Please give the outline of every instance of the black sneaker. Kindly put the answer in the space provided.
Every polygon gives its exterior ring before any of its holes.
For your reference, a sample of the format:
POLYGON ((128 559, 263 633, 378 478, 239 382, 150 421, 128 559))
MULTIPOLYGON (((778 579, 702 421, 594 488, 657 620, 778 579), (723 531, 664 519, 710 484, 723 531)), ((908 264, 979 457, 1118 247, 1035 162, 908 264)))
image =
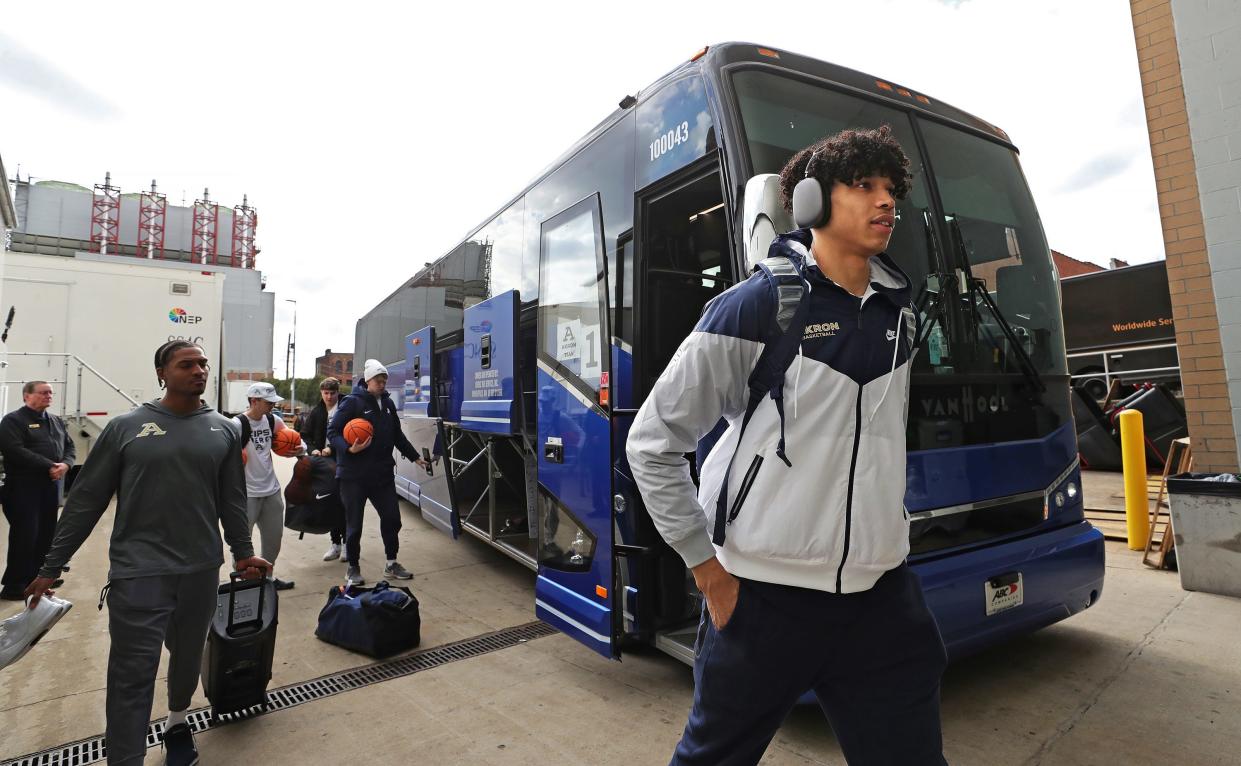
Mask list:
POLYGON ((199 755, 194 743, 192 734, 187 723, 180 723, 165 731, 163 744, 166 755, 165 766, 196 766, 199 762, 199 755))
POLYGON ((275 589, 278 591, 293 589, 295 586, 294 581, 285 581, 277 578, 273 580, 275 589))

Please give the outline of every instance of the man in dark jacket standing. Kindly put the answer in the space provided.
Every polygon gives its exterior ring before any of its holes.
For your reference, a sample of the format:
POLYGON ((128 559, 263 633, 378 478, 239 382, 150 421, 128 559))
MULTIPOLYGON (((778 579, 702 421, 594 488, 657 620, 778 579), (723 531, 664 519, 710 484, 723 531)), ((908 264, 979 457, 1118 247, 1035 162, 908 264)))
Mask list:
POLYGON ((364 505, 369 498, 380 518, 380 530, 385 549, 386 565, 383 574, 386 579, 412 579, 413 575, 396 560, 399 546, 397 537, 401 523, 394 481, 395 460, 392 455, 394 447, 408 460, 423 465, 423 461, 401 430, 396 408, 386 390, 387 370, 379 361, 369 358, 364 364, 364 375, 350 394, 342 400, 328 426, 328 439, 337 457, 337 474, 346 515, 346 555, 348 563, 347 580, 352 584, 363 584, 359 563, 364 505), (344 425, 356 418, 366 420, 373 428, 372 438, 350 444, 343 436, 344 425))
POLYGON ((6 415, 0 423, 0 451, 4 455, 5 481, 3 492, 4 513, 9 523, 7 562, 0 597, 6 600, 21 600, 23 591, 42 565, 52 541, 56 525, 61 481, 75 462, 75 446, 62 419, 48 411, 53 401, 53 387, 45 381, 29 381, 22 388, 24 406, 6 415))
MULTIPOLYGON (((300 432, 311 456, 321 456, 331 458, 335 461, 333 450, 327 438, 327 425, 336 413, 340 402, 340 381, 334 377, 327 377, 320 384, 321 400, 309 412, 302 423, 300 432)), ((330 531, 331 545, 323 557, 323 561, 333 561, 341 558, 343 552, 345 531, 343 525, 330 531)))

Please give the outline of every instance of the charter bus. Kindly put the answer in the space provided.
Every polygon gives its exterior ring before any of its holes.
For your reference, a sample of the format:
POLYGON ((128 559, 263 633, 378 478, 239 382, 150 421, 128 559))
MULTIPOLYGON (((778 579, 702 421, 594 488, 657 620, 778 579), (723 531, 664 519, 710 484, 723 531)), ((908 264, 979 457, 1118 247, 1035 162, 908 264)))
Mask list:
POLYGON ((398 460, 397 489, 433 525, 450 536, 474 535, 535 571, 535 614, 604 656, 619 657, 624 646, 645 642, 691 663, 700 598, 681 559, 662 541, 645 511, 623 450, 635 412, 708 301, 746 276, 778 230, 792 228, 775 192, 775 175, 794 152, 841 128, 891 126, 913 163, 913 191, 902 203, 888 252, 911 278, 922 319, 909 399, 907 493, 913 564, 952 657, 1067 618, 1098 600, 1104 579, 1104 537, 1085 520, 1067 374, 1057 275, 1014 147, 1002 129, 897 83, 792 53, 751 44, 731 43, 706 48, 637 95, 625 95, 617 109, 451 251, 431 261, 357 323, 355 355, 397 362, 403 430, 432 461, 431 472, 398 460))

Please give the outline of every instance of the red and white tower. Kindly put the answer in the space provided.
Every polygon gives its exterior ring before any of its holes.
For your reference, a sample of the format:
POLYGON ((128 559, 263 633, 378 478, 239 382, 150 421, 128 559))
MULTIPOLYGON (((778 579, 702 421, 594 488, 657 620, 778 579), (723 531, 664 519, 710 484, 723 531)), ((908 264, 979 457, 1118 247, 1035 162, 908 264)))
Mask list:
POLYGON ((119 241, 120 189, 110 184, 110 172, 106 172, 104 185, 95 184, 91 222, 91 250, 106 255, 110 248, 115 249, 119 241))
POLYGON ((217 264, 218 203, 214 203, 209 200, 209 192, 205 187, 203 197, 195 202, 193 208, 193 218, 191 242, 191 248, 194 258, 202 265, 217 264))
POLYGON ((138 255, 151 259, 164 257, 165 220, 166 216, 166 195, 157 192, 154 179, 149 192, 143 192, 140 197, 140 202, 136 248, 138 255))
POLYGON ((231 265, 240 268, 253 268, 257 252, 255 245, 255 232, 257 224, 257 214, 254 208, 248 206, 248 197, 243 194, 243 202, 234 209, 233 220, 232 245, 231 265))

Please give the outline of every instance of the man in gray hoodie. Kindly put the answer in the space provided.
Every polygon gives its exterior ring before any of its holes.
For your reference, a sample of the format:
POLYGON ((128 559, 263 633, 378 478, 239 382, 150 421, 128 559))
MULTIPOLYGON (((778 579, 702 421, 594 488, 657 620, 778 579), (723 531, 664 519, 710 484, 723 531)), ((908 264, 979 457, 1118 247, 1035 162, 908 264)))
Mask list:
POLYGON ((107 751, 109 764, 142 764, 146 754, 145 740, 162 643, 169 647, 168 689, 170 713, 165 730, 166 764, 190 766, 198 760, 185 715, 198 684, 204 642, 215 610, 217 585, 222 556, 221 524, 237 569, 252 578, 270 571, 270 563, 254 555, 246 509, 246 492, 238 426, 202 402, 210 366, 202 348, 185 341, 171 341, 155 352, 155 369, 165 397, 112 420, 100 436, 65 505, 53 544, 37 577, 26 590, 33 604, 50 589, 66 563, 86 539, 115 495, 117 503, 110 548, 109 582, 104 588, 109 609, 110 649, 107 680, 107 751))

